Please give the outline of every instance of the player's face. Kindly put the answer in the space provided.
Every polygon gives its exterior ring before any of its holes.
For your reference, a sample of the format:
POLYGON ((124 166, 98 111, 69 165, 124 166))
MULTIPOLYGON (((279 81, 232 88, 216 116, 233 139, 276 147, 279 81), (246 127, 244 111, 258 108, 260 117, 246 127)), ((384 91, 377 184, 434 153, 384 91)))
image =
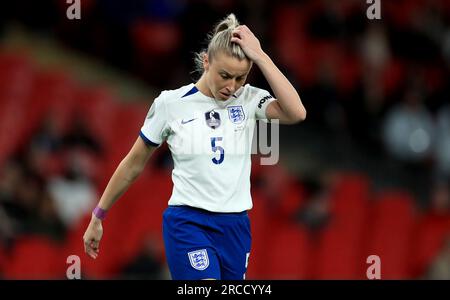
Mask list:
POLYGON ((204 66, 206 73, 206 81, 213 97, 219 100, 227 100, 232 95, 241 87, 243 86, 245 82, 252 65, 248 59, 240 60, 223 53, 217 53, 212 60, 205 59, 204 66))

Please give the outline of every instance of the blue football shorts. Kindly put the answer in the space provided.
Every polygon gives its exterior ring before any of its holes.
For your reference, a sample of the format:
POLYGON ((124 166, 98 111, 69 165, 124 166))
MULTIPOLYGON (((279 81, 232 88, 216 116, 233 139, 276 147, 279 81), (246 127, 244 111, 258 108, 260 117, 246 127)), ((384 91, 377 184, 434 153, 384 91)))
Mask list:
POLYGON ((167 261, 173 280, 197 280, 206 279, 229 280, 241 280, 245 278, 251 246, 250 220, 246 211, 238 213, 216 213, 196 208, 185 206, 169 206, 163 213, 163 234, 167 261))

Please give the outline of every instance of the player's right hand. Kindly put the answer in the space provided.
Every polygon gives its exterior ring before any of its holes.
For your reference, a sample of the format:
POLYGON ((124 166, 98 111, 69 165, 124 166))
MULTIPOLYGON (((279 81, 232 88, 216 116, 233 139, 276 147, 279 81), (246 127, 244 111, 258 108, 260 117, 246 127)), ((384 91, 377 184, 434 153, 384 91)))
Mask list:
POLYGON ((91 258, 96 259, 99 254, 99 244, 103 234, 102 222, 94 216, 93 216, 84 234, 83 238, 85 251, 91 258))

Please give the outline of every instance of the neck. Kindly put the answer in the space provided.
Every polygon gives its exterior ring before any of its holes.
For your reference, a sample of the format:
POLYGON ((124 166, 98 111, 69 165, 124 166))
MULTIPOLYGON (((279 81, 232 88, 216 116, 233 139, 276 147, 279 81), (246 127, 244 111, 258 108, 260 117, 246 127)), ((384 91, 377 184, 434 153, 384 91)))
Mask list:
POLYGON ((200 92, 205 95, 209 97, 213 98, 213 96, 211 92, 206 83, 205 75, 203 73, 202 75, 195 85, 200 92))

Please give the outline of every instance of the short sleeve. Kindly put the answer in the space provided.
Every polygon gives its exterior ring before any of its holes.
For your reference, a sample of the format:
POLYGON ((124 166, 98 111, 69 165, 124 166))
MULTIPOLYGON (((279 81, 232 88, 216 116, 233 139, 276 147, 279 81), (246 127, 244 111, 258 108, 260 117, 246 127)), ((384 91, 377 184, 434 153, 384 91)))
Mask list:
POLYGON ((257 120, 267 120, 266 111, 267 106, 268 106, 271 102, 276 100, 269 92, 263 89, 253 87, 254 91, 252 92, 256 95, 253 96, 254 101, 256 101, 256 105, 255 116, 257 120))
POLYGON ((166 110, 163 101, 163 94, 155 99, 150 108, 140 132, 140 135, 147 145, 156 147, 163 143, 167 137, 167 125, 168 123, 166 110))

